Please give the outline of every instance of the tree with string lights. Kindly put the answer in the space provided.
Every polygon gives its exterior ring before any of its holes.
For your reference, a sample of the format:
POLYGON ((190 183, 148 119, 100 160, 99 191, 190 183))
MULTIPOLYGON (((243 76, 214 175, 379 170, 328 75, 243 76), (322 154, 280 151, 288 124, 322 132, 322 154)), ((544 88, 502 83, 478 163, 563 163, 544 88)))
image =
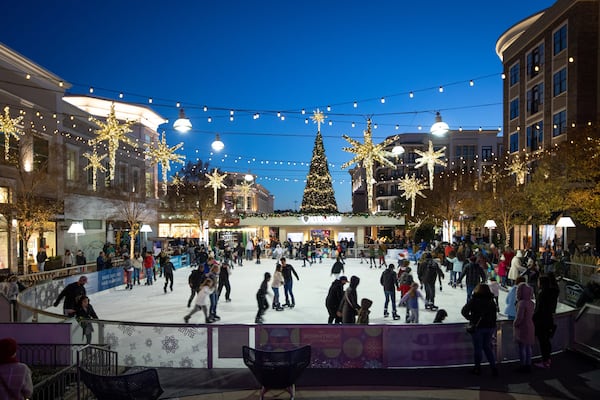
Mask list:
POLYGON ((318 129, 313 149, 312 157, 304 191, 302 203, 300 211, 304 213, 337 213, 338 211, 330 173, 320 130, 320 126, 323 122, 325 118, 324 114, 317 109, 311 119, 318 125, 318 129))

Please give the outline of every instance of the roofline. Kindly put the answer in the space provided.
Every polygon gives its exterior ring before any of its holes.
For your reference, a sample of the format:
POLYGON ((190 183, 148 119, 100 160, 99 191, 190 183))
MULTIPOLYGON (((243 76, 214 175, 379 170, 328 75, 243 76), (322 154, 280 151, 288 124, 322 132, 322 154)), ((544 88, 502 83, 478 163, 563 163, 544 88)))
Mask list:
POLYGON ((10 65, 14 66, 26 73, 30 74, 32 77, 36 77, 51 84, 59 90, 64 90, 69 89, 72 85, 63 79, 49 71, 17 52, 5 45, 4 43, 0 42, 0 60, 4 61, 10 65))
POLYGON ((549 9, 547 8, 522 20, 505 31, 498 39, 496 43, 496 53, 502 62, 503 60, 503 53, 532 25, 549 9))

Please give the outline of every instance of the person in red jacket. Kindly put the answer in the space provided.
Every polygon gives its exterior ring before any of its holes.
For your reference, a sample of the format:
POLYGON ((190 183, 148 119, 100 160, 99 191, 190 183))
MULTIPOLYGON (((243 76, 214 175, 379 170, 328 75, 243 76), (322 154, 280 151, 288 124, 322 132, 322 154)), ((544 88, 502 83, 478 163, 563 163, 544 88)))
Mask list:
POLYGON ((151 252, 147 252, 145 258, 144 256, 143 264, 145 271, 146 278, 146 282, 145 285, 152 285, 153 283, 153 269, 155 260, 151 252))

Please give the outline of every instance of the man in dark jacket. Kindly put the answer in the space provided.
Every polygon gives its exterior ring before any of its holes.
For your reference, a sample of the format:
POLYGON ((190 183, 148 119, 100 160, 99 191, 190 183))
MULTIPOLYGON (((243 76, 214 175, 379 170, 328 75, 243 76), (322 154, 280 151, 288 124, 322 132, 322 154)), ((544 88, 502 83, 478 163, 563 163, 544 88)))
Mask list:
POLYGON ((198 268, 192 271, 188 278, 188 283, 191 290, 191 294, 188 301, 187 306, 189 308, 191 307, 191 303, 199 289, 201 284, 205 280, 205 275, 203 271, 203 266, 198 266, 198 268))
POLYGON ((164 293, 167 293, 167 287, 170 283, 170 291, 173 291, 173 276, 175 268, 173 264, 170 260, 170 256, 166 256, 165 261, 165 263, 160 267, 163 269, 163 273, 165 277, 164 293))
POLYGON ((389 264, 387 269, 383 272, 380 278, 380 282, 383 287, 384 291, 385 298, 384 313, 384 318, 389 316, 388 310, 388 306, 390 299, 392 303, 392 315, 394 320, 398 320, 399 318, 396 307, 396 298, 395 294, 397 290, 398 286, 398 280, 396 272, 394 270, 394 264, 389 264))
POLYGON ((337 324, 341 324, 342 322, 341 312, 339 316, 337 315, 339 308, 344 296, 344 286, 348 281, 347 276, 342 276, 337 279, 333 281, 329 289, 325 304, 329 315, 328 320, 328 324, 334 323, 337 324))
POLYGON ((54 303, 54 307, 57 307, 60 303, 60 301, 64 298, 63 308, 63 312, 65 316, 71 317, 75 316, 77 307, 77 302, 81 297, 86 295, 86 290, 84 286, 87 282, 87 276, 81 276, 77 282, 74 282, 68 285, 63 289, 54 303))
POLYGON ((286 257, 281 257, 280 261, 282 273, 284 280, 284 291, 286 302, 283 306, 287 306, 291 308, 295 307, 295 299, 293 293, 293 284, 292 273, 298 281, 299 277, 292 265, 286 263, 286 257), (291 297, 291 303, 289 302, 291 297))
POLYGON ((444 278, 444 274, 439 265, 432 257, 431 253, 427 253, 426 258, 424 272, 422 279, 425 287, 426 297, 426 301, 425 308, 435 312, 438 308, 435 304, 435 290, 436 280, 444 278))
POLYGON ((466 281, 467 295, 467 301, 468 303, 471 299, 473 291, 477 285, 481 282, 485 282, 487 278, 486 273, 477 262, 476 256, 472 256, 469 263, 464 267, 462 272, 458 280, 459 285, 465 276, 466 281))

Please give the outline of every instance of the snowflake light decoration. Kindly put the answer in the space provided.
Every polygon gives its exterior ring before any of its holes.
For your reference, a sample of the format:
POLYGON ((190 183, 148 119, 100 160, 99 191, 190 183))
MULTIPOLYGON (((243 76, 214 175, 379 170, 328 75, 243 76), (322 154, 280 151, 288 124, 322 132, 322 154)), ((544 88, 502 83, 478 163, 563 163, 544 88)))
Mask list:
POLYGON ((243 196, 244 200, 244 210, 245 212, 248 208, 248 197, 250 193, 251 189, 252 183, 247 182, 243 182, 243 183, 236 186, 235 187, 236 190, 243 196))
POLYGON ((416 164, 415 165, 416 170, 417 169, 427 165, 429 176, 429 186, 430 190, 433 190, 434 170, 436 164, 446 167, 447 163, 439 158, 444 157, 446 148, 445 146, 438 150, 434 152, 433 144, 431 140, 429 142, 429 146, 427 151, 422 151, 415 148, 414 152, 422 156, 415 159, 416 164))
POLYGON ((318 131, 320 131, 320 125, 325 122, 324 121, 326 117, 323 112, 321 112, 317 107, 317 110, 315 110, 313 116, 311 116, 312 121, 318 125, 318 131))
POLYGON ((526 162, 521 160, 518 155, 513 158, 510 164, 506 168, 510 175, 515 175, 517 181, 517 185, 523 185, 525 182, 525 178, 529 171, 528 167, 526 162))
POLYGON ((393 137, 388 138, 382 143, 375 145, 372 140, 371 122, 370 118, 367 122, 367 128, 364 132, 364 140, 363 144, 345 135, 342 136, 354 147, 346 147, 342 150, 355 154, 355 158, 345 163, 340 167, 344 169, 354 164, 362 164, 362 167, 365 168, 366 174, 368 198, 368 207, 369 211, 373 211, 373 185, 375 181, 373 177, 373 172, 375 161, 381 164, 392 168, 396 168, 395 164, 391 162, 388 158, 394 157, 393 153, 383 150, 397 138, 393 137))
POLYGON ((184 183, 184 181, 182 177, 178 175, 180 174, 178 172, 172 177, 171 181, 171 185, 175 187, 176 191, 176 193, 179 197, 179 189, 184 183))
POLYGON ((219 174, 217 169, 215 168, 212 174, 204 174, 209 179, 209 183, 206 184, 205 187, 212 187, 214 194, 214 204, 217 205, 217 199, 218 189, 228 187, 222 182, 227 175, 228 174, 219 174))
POLYGON ((492 188, 493 198, 496 199, 496 195, 497 183, 500 178, 501 178, 501 174, 496 170, 496 165, 492 163, 491 170, 486 171, 484 181, 484 183, 492 183, 492 188))
POLYGON ((16 118, 11 118, 10 113, 10 109, 7 105, 4 109, 4 115, 0 115, 0 131, 4 133, 5 137, 5 160, 8 160, 9 156, 10 145, 10 141, 11 135, 16 141, 20 141, 20 136, 21 131, 17 125, 23 120, 23 115, 16 118))
POLYGON ((167 192, 167 185, 168 183, 167 176, 170 169, 170 163, 171 161, 184 164, 185 155, 175 154, 175 152, 183 146, 183 142, 180 143, 172 147, 169 147, 166 142, 165 131, 162 134, 162 139, 156 143, 156 147, 153 147, 152 144, 145 144, 146 148, 145 154, 151 161, 152 165, 160 164, 162 172, 163 192, 165 195, 167 192))
POLYGON ((88 159, 89 163, 84 169, 85 170, 92 169, 92 183, 94 193, 97 189, 97 171, 103 172, 107 171, 101 161, 108 155, 106 154, 99 156, 97 153, 96 146, 94 146, 92 153, 83 153, 83 156, 88 159))
POLYGON ((419 196, 426 198, 426 197, 421 191, 427 188, 427 186, 414 176, 416 175, 414 173, 411 177, 405 176, 401 179, 398 185, 399 189, 404 192, 403 196, 408 200, 411 199, 411 216, 414 216, 415 204, 416 197, 419 196))
POLYGON ((93 146, 105 141, 107 142, 110 170, 110 180, 114 182, 116 157, 116 152, 119 147, 121 141, 137 149, 137 144, 126 135, 132 131, 131 126, 135 121, 126 121, 121 125, 116 117, 114 102, 111 106, 110 112, 105 122, 94 118, 89 119, 101 128, 95 130, 96 138, 89 141, 89 145, 93 146))

